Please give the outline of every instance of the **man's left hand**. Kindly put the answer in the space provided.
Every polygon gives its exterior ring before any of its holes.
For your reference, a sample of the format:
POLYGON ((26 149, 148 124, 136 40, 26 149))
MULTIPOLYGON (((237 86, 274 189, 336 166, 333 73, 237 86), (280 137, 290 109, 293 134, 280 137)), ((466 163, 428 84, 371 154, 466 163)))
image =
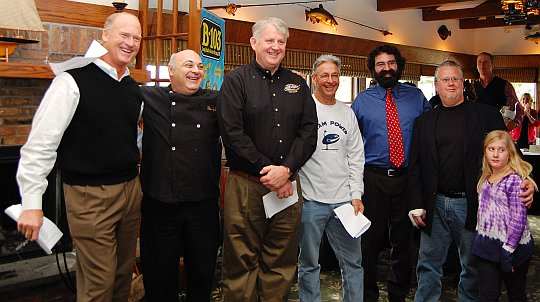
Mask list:
POLYGON ((283 166, 268 165, 264 167, 259 173, 263 176, 259 179, 264 186, 273 191, 276 191, 283 186, 290 176, 288 167, 283 166))
POLYGON ((519 195, 522 199, 521 202, 524 203, 527 208, 531 207, 533 201, 534 187, 529 179, 524 179, 520 187, 522 190, 521 194, 519 195))
POLYGON ((289 197, 293 195, 293 189, 294 189, 290 180, 287 180, 284 185, 280 188, 276 190, 277 197, 281 199, 289 197))
POLYGON ((364 212, 364 206, 361 200, 357 199, 353 199, 351 202, 354 208, 354 213, 356 217, 360 211, 361 214, 362 213, 364 212))

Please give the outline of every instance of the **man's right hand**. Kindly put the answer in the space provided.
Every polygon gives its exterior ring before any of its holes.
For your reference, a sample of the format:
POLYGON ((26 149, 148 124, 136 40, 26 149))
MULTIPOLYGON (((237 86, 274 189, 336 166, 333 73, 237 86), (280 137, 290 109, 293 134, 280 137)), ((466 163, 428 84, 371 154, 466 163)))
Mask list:
POLYGON ((423 209, 415 209, 410 211, 409 211, 408 215, 411 221, 411 222, 416 228, 425 227, 426 225, 423 219, 425 219, 426 213, 427 212, 423 209))
POLYGON ((38 209, 32 209, 28 210, 23 210, 19 217, 17 227, 18 227, 18 231, 22 233, 26 239, 34 241, 38 239, 40 229, 43 223, 43 211, 38 209))

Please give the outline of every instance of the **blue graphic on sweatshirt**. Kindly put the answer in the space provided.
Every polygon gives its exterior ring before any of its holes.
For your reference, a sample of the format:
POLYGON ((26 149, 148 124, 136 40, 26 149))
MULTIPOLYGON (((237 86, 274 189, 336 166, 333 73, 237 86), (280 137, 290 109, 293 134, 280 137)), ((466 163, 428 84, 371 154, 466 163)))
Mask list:
POLYGON ((329 134, 325 134, 328 132, 325 129, 323 136, 322 143, 327 146, 325 147, 327 148, 321 150, 340 150, 338 149, 329 149, 329 145, 332 144, 333 144, 339 141, 340 137, 339 135, 334 133, 329 134))

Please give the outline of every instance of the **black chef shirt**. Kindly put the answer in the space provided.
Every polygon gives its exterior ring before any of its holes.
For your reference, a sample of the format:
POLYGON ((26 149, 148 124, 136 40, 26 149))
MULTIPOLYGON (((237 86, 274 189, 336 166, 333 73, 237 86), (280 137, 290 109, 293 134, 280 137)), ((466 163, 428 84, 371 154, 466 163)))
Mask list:
POLYGON ((200 88, 194 95, 188 96, 175 93, 168 87, 142 87, 144 102, 143 116, 144 124, 141 175, 142 188, 145 195, 153 199, 168 203, 191 202, 219 198, 219 181, 221 161, 221 148, 216 111, 217 92, 200 88))

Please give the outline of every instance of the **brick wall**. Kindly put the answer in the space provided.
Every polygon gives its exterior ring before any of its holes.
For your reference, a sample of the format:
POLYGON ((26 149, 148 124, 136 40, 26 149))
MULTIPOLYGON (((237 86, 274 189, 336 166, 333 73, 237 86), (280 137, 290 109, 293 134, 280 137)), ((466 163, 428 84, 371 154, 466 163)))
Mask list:
POLYGON ((0 145, 9 145, 24 144, 30 131, 32 118, 46 90, 50 84, 52 80, 44 79, 22 79, 0 78, 0 145))
MULTIPOLYGON (((30 79, 0 78, 0 145, 13 145, 25 143, 29 133, 33 116, 46 90, 52 81, 48 79, 30 79)), ((27 62, 42 63, 46 60, 50 62, 60 62, 76 56, 83 56, 93 39, 99 39, 101 35, 101 28, 78 26, 43 22, 46 31, 41 33, 32 33, 26 38, 38 39, 40 43, 19 46, 10 58, 10 62, 27 62)), ((13 33, 6 30, 0 30, 0 35, 8 36, 13 33)))
MULTIPOLYGON (((75 56, 80 56, 84 55, 92 40, 101 38, 101 28, 53 23, 43 22, 44 32, 29 32, 24 35, 27 38, 33 39, 41 41, 38 43, 18 46, 14 54, 10 55, 10 61, 15 62, 20 61, 42 63, 46 60, 50 62, 60 62, 75 56)), ((9 36, 15 34, 13 30, 0 30, 0 35, 9 36)))

